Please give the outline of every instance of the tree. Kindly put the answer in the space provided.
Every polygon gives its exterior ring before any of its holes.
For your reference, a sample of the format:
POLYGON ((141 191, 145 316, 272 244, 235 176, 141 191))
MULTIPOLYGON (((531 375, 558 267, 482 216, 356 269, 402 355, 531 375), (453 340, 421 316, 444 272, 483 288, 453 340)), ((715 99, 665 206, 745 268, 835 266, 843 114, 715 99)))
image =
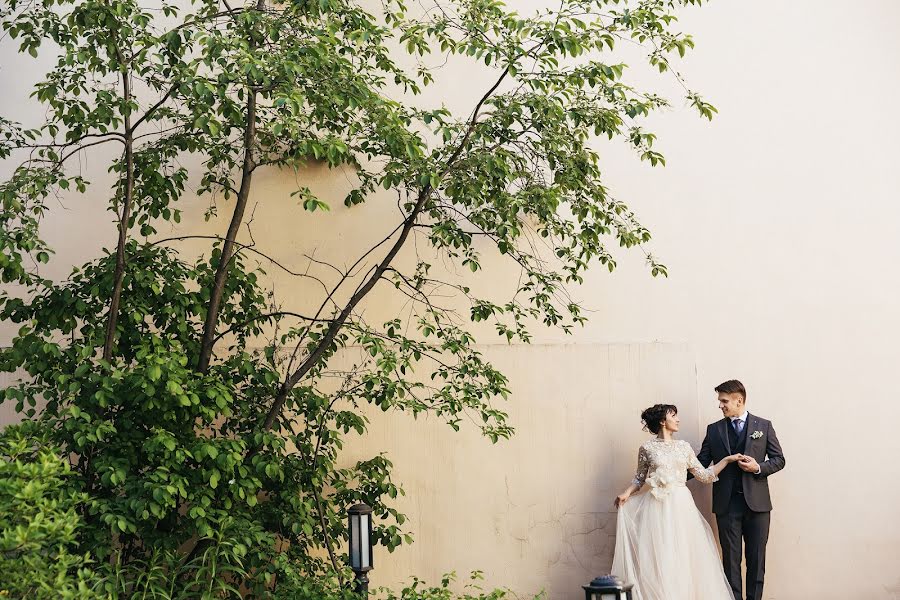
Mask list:
MULTIPOLYGON (((345 577, 335 545, 346 537, 342 508, 361 499, 377 510, 376 542, 392 549, 411 538, 390 501, 403 491, 391 481, 389 460, 380 454, 344 469, 338 465, 343 436, 367 430, 360 406, 438 415, 455 429, 470 416, 493 442, 513 433, 495 399, 508 397, 507 379, 479 354, 466 323, 491 320, 504 340, 528 342, 535 322, 568 331, 586 319, 566 290, 592 264, 616 267, 608 244, 639 248, 651 235, 603 184, 592 137, 621 138, 654 166, 665 162, 639 121, 668 101, 628 85, 614 53, 622 40, 646 47, 650 65, 669 72, 670 57, 694 46, 689 36, 672 31, 677 7, 701 0, 562 0, 552 8, 522 16, 497 0, 441 0, 413 11, 402 1, 302 0, 231 5, 223 0, 146 5, 133 0, 6 0, 0 18, 3 30, 31 55, 51 45, 58 61, 33 91, 48 117, 35 129, 0 120, 0 158, 27 155, 1 189, 0 277, 20 285, 0 296, 1 318, 22 325, 11 346, 0 353, 2 370, 28 373, 3 393, 23 413, 48 425, 72 465, 77 489, 87 495, 80 538, 83 551, 126 567, 165 552, 191 564, 216 532, 228 534, 229 564, 241 564, 241 583, 259 594, 310 578, 345 577), (240 238, 254 194, 254 177, 261 169, 288 170, 311 161, 352 169, 355 185, 343 202, 349 207, 394 196, 399 210, 396 227, 346 269, 317 264, 331 279, 296 272, 240 238), (51 257, 38 229, 49 198, 66 191, 96 196, 89 183, 70 166, 72 159, 111 143, 121 150, 109 166, 116 180, 108 201, 118 227, 117 247, 58 282, 42 278, 35 266, 51 257), (435 274, 427 258, 405 271, 397 259, 415 237, 426 241, 443 258, 478 273, 485 248, 509 258, 521 271, 521 280, 505 302, 477 296, 465 284, 435 274), (175 250, 178 239, 160 239, 159 224, 179 223, 189 177, 199 181, 198 194, 232 210, 227 232, 209 239, 210 252, 196 260, 175 250), (407 102, 433 81, 444 60, 469 61, 495 76, 466 115, 407 102), (303 277, 322 300, 315 314, 300 314, 265 292, 264 271, 251 261, 303 277), (382 324, 367 323, 359 313, 367 297, 382 280, 410 299, 411 314, 382 324), (351 345, 364 348, 366 358, 332 387, 334 354, 351 345), (468 308, 465 314, 436 304, 436 294, 450 291, 468 308)), ((305 186, 294 191, 313 220, 330 207, 305 186)), ((708 119, 716 110, 691 91, 687 99, 708 119)), ((647 254, 653 276, 666 269, 647 254)))

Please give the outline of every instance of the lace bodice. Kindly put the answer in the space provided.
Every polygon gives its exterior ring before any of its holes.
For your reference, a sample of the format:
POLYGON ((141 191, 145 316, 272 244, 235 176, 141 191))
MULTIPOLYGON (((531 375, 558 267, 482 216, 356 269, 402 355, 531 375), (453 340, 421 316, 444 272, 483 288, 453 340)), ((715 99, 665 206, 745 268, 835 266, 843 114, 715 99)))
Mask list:
POLYGON ((652 488, 651 493, 658 498, 666 496, 673 486, 685 486, 688 470, 699 481, 707 484, 718 480, 712 468, 704 468, 698 460, 692 447, 685 440, 665 440, 654 438, 647 441, 640 446, 638 457, 638 467, 633 483, 640 488, 645 482, 650 484, 652 488))

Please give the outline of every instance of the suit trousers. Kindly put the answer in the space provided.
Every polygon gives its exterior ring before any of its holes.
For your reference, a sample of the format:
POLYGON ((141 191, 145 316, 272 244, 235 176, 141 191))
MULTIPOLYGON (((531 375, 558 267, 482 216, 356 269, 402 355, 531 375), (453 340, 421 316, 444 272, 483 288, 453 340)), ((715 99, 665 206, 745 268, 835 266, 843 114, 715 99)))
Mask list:
POLYGON ((737 493, 732 496, 727 513, 716 514, 724 571, 734 593, 735 600, 742 600, 742 582, 741 563, 742 545, 744 546, 747 570, 746 583, 746 600, 762 600, 765 569, 765 556, 770 524, 770 512, 755 512, 749 509, 742 494, 737 493))

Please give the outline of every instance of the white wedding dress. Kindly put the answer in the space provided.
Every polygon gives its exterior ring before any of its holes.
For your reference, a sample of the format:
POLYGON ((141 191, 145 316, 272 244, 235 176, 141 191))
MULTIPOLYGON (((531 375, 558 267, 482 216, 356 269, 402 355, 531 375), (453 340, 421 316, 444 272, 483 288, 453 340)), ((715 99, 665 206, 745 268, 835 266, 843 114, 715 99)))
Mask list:
POLYGON ((685 485, 688 470, 702 483, 711 483, 717 479, 712 469, 703 469, 692 448, 686 441, 653 438, 642 444, 639 451, 638 468, 634 483, 641 488, 645 482, 651 487, 649 493, 633 496, 618 509, 617 531, 612 573, 634 585, 634 600, 735 600, 725 576, 711 529, 697 508, 690 492, 685 485))

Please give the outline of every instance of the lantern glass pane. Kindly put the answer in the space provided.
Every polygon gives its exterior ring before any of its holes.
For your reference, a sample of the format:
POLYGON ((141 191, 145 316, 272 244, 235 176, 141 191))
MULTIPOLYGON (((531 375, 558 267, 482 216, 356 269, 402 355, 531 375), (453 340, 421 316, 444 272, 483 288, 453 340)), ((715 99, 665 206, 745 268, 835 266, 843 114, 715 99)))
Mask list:
POLYGON ((370 548, 369 531, 370 527, 369 523, 370 519, 370 515, 360 515, 360 536, 361 566, 364 568, 371 566, 370 548))
POLYGON ((357 569, 360 568, 360 558, 361 554, 360 543, 360 515, 350 515, 350 554, 351 568, 357 569))
POLYGON ((604 593, 600 595, 601 600, 618 600, 621 596, 617 593, 604 593))

